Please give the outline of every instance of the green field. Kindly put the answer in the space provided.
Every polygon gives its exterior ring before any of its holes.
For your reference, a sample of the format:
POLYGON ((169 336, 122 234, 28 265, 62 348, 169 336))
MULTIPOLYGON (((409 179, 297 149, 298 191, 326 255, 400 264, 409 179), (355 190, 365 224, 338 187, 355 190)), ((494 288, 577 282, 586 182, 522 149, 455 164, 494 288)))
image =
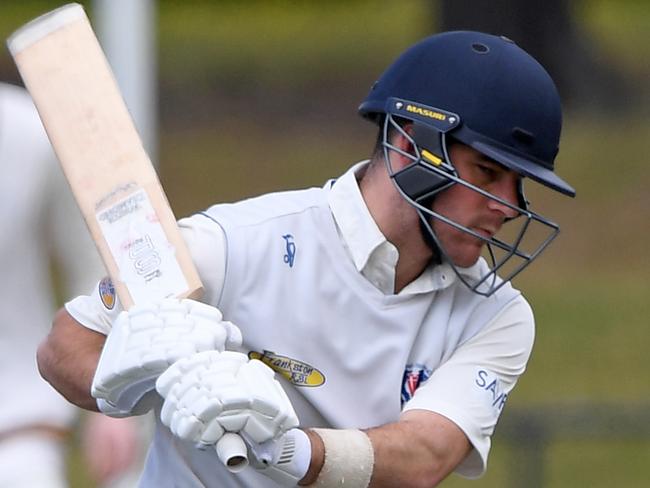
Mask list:
MULTIPOLYGON (((424 1, 386 2, 221 2, 161 0, 159 13, 161 96, 160 166, 163 183, 178 217, 220 201, 229 201, 267 191, 318 185, 368 154, 374 141, 374 130, 356 115, 356 106, 387 61, 404 47, 432 30, 435 16, 424 1)), ((638 103, 626 114, 609 110, 605 99, 601 110, 568 112, 557 169, 577 189, 578 197, 574 200, 531 187, 528 193, 535 209, 559 222, 563 232, 550 249, 515 283, 523 289, 536 310, 537 338, 529 369, 512 396, 505 413, 543 407, 558 408, 580 405, 646 405, 650 408, 649 356, 650 260, 645 256, 650 238, 650 86, 650 4, 642 0, 594 0, 581 2, 576 14, 581 27, 639 90, 638 103)), ((544 487, 637 487, 647 485, 647 461, 650 457, 650 438, 588 440, 567 437, 550 443, 545 452, 544 487)), ((453 477, 442 486, 510 487, 518 448, 496 432, 489 473, 478 483, 453 477)), ((0 9, 0 33, 5 34, 24 20, 58 2, 4 2, 0 9)), ((77 487, 88 486, 75 449, 72 467, 77 487)), ((0 61, 3 72, 12 73, 5 55, 0 61)), ((530 486, 524 478, 518 486, 530 486)))

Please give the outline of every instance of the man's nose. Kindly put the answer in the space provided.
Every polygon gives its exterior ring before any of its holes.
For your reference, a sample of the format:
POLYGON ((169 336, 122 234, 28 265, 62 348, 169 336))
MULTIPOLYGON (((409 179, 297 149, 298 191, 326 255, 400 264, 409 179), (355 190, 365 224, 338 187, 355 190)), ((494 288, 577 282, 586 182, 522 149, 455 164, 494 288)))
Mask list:
MULTIPOLYGON (((504 201, 518 208, 518 196, 517 192, 518 184, 518 176, 513 173, 506 175, 495 183, 490 193, 504 201)), ((516 217, 520 214, 517 210, 494 199, 490 199, 488 204, 489 208, 501 212, 506 219, 511 219, 516 217)))

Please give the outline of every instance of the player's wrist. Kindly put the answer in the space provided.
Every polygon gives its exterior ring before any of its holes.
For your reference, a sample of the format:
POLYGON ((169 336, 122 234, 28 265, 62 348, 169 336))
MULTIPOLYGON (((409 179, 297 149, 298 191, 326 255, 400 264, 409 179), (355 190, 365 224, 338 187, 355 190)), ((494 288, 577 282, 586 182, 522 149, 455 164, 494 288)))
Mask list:
POLYGON ((301 484, 317 487, 327 487, 344 485, 358 488, 368 488, 374 468, 374 450, 369 437, 365 432, 357 429, 312 429, 322 439, 323 453, 323 464, 314 481, 306 480, 301 484))
POLYGON ((298 484, 300 486, 308 486, 315 482, 323 466, 325 458, 325 448, 322 439, 317 433, 312 430, 306 430, 305 432, 310 442, 310 449, 311 457, 308 469, 303 477, 298 484))

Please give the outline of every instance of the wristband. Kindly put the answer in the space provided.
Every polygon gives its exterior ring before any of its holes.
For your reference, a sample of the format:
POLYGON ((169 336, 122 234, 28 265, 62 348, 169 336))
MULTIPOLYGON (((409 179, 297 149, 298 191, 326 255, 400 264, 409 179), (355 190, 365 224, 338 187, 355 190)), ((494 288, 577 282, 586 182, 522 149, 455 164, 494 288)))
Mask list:
POLYGON ((374 466, 374 451, 370 440, 365 432, 355 429, 338 430, 330 429, 311 429, 319 435, 323 441, 325 452, 324 464, 315 482, 311 486, 315 488, 330 488, 340 486, 344 486, 352 488, 367 488, 370 482, 374 466))

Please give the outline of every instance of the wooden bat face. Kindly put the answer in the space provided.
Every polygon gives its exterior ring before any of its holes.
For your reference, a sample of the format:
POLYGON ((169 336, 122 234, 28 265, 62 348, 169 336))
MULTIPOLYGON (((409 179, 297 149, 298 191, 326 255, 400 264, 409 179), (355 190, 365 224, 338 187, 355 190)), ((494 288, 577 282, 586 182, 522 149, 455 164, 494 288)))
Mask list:
POLYGON ((69 4, 35 19, 14 33, 8 40, 8 47, 39 112, 44 126, 124 308, 128 308, 134 303, 169 297, 196 297, 201 293, 202 285, 153 166, 145 150, 102 50, 82 7, 77 4, 69 4))

